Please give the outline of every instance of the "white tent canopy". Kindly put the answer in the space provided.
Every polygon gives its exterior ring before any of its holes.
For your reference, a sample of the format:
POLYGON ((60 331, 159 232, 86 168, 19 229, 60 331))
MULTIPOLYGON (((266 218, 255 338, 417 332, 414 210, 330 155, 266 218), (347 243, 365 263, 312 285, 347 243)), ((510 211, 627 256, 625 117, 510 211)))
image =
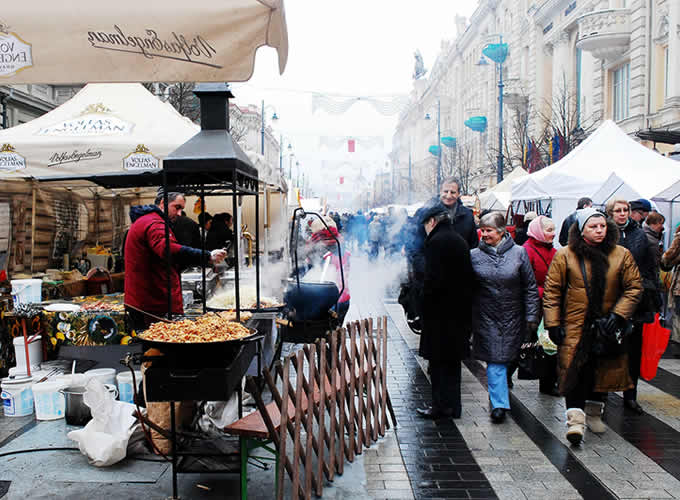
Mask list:
POLYGON ((118 172, 123 173, 161 168, 163 158, 200 131, 199 126, 182 116, 169 104, 161 101, 138 83, 124 84, 89 84, 70 100, 45 115, 24 124, 0 131, 0 141, 3 151, 0 155, 0 179, 74 177, 118 172))
MULTIPOLYGON (((80 177, 102 174, 142 172, 161 168, 163 159, 169 154, 200 131, 200 127, 181 115, 169 104, 163 102, 137 83, 89 84, 70 100, 49 113, 27 123, 0 132, 0 173, 0 179, 34 178, 39 180, 80 177)), ((278 187, 284 185, 277 169, 273 169, 258 152, 245 151, 257 170, 260 181, 278 187)))
POLYGON ((480 204, 481 210, 506 210, 510 203, 512 185, 514 181, 529 174, 522 168, 516 168, 506 176, 504 180, 479 195, 480 204))
POLYGON ((179 82, 225 82, 246 81, 252 76, 256 50, 265 44, 278 50, 279 69, 282 73, 287 62, 288 42, 283 0, 195 0, 188 2, 173 0, 117 0, 112 2, 32 0, 20 2, 3 2, 0 24, 0 78, 4 84, 37 83, 68 84, 75 82, 179 82))
MULTIPOLYGON (((643 197, 656 200, 656 194, 680 180, 680 172, 676 163, 641 145, 626 134, 611 120, 607 120, 581 144, 561 160, 550 166, 515 182, 512 187, 512 202, 549 200, 552 207, 552 216, 559 228, 565 217, 574 210, 578 199, 585 196, 592 197, 595 203, 603 203, 616 192, 629 199, 643 197), (620 189, 625 185, 629 187, 625 191, 620 189)), ((663 207, 659 204, 659 209, 668 218, 671 214, 669 205, 663 207)))

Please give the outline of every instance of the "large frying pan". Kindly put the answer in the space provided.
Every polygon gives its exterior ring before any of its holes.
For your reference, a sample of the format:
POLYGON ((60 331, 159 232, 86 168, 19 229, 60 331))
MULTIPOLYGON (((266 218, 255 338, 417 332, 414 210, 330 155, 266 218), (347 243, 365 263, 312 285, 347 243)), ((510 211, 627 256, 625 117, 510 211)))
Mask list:
POLYGON ((181 367, 217 367, 228 366, 236 357, 244 344, 264 339, 264 335, 251 328, 251 335, 243 338, 231 340, 211 342, 169 342, 150 340, 139 337, 132 339, 136 343, 141 343, 143 351, 148 358, 156 358, 164 364, 181 367), (148 354, 151 349, 156 350, 148 354))

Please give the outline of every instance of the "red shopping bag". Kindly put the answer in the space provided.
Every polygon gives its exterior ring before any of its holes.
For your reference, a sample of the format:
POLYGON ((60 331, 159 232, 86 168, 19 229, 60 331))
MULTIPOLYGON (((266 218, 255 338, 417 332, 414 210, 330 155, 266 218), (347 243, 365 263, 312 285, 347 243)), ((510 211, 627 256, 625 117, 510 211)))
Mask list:
POLYGON ((656 314, 654 323, 644 325, 643 330, 642 355, 641 359, 640 374, 645 380, 651 380, 655 377, 657 370, 659 361, 666 349, 670 338, 670 330, 663 327, 660 322, 660 315, 656 314))

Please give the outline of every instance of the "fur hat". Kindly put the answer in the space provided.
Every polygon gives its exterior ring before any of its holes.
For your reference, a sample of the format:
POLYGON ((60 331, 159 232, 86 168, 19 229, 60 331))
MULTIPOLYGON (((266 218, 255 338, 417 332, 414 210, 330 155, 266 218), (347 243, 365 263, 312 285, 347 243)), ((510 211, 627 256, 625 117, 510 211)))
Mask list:
POLYGON ((605 214, 594 208, 590 207, 577 210, 576 211, 577 220, 579 232, 583 233, 583 228, 588 220, 593 217, 601 217, 606 218, 605 214))

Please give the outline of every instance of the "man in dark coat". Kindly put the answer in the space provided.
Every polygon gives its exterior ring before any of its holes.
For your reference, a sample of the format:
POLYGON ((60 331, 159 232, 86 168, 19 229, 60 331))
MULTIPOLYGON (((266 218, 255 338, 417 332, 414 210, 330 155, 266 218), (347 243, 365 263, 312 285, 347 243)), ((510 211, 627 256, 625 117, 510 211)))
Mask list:
MULTIPOLYGON (((573 212, 564 220, 561 228, 558 241, 562 247, 566 247, 568 243, 569 231, 572 225, 576 222, 577 218, 577 213, 573 212)), ((593 201, 587 197, 583 197, 578 200, 577 205, 577 210, 585 208, 592 207, 593 201)))
POLYGON ((443 179, 439 199, 446 206, 454 229, 464 240, 470 249, 477 247, 479 240, 473 213, 470 209, 464 206, 460 199, 460 184, 458 180, 453 177, 443 179))
POLYGON ((461 376, 461 360, 468 355, 471 318, 471 301, 473 285, 473 274, 468 245, 456 231, 450 221, 447 207, 438 202, 425 208, 421 213, 420 221, 427 234, 425 245, 425 269, 423 291, 423 329, 420 341, 419 354, 429 361, 432 390, 432 406, 416 410, 422 417, 434 419, 444 417, 460 418, 462 409, 460 392, 461 376))

